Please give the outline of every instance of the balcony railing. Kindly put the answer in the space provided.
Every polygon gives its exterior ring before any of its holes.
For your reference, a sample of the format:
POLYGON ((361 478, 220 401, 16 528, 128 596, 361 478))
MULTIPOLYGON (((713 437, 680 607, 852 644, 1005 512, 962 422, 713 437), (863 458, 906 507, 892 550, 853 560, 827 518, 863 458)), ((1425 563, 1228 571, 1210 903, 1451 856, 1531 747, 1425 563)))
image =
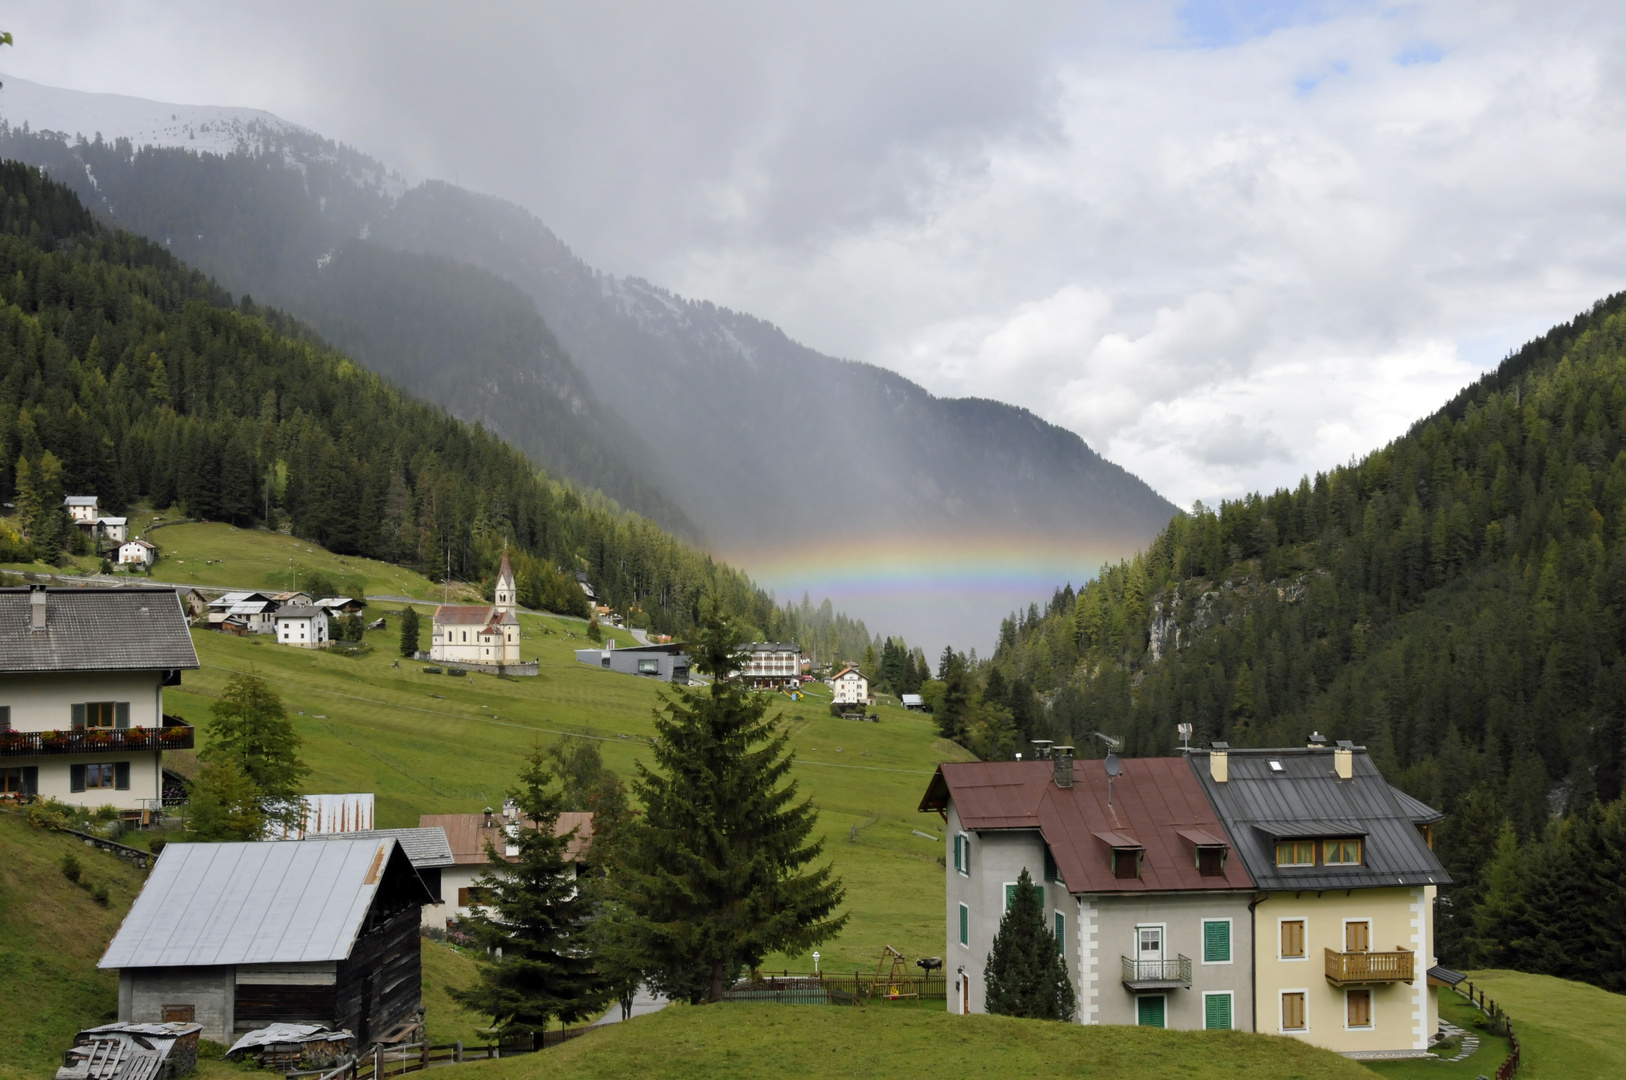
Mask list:
POLYGON ((1174 959, 1164 960, 1136 960, 1122 956, 1122 982, 1129 990, 1160 989, 1179 987, 1190 988, 1192 980, 1192 960, 1184 954, 1174 959))
POLYGON ((1327 948, 1325 952, 1325 974, 1328 981, 1337 986, 1389 982, 1413 982, 1415 975, 1415 953, 1401 949, 1391 952, 1340 952, 1327 948))
POLYGON ((180 750, 194 748, 194 728, 175 718, 166 716, 162 728, 89 728, 35 732, 0 731, 0 757, 22 757, 152 750, 180 750))

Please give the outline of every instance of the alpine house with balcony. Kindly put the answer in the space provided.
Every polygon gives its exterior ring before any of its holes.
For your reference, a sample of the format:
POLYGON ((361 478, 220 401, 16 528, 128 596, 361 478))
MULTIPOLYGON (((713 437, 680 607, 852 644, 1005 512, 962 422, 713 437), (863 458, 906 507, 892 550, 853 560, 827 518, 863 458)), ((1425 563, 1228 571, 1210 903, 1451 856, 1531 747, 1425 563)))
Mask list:
POLYGON ((1111 759, 1116 777, 1102 760, 1073 760, 1070 747, 1042 748, 1040 761, 942 763, 929 785, 919 809, 941 813, 947 825, 946 970, 950 973, 949 1010, 960 1013, 985 1011, 985 963, 1022 869, 1028 869, 1064 953, 1077 995, 1077 1022, 1196 1029, 1249 1029, 1254 1025, 1251 980, 1253 882, 1232 852, 1233 844, 1187 763, 1179 758, 1111 759))
POLYGON ((35 587, 0 589, 0 797, 41 796, 86 806, 111 805, 132 814, 159 807, 162 797, 162 751, 193 748, 193 728, 163 713, 163 688, 179 684, 181 671, 200 667, 179 600, 174 589, 122 588, 53 588, 35 587))
POLYGON ((1260 1032, 1285 1034, 1355 1057, 1423 1056, 1438 1026, 1437 1004, 1429 990, 1434 943, 1434 903, 1438 887, 1451 881, 1429 846, 1432 826, 1442 815, 1389 787, 1363 747, 1344 742, 1328 748, 1318 735, 1304 748, 1235 750, 1222 743, 1190 752, 1191 771, 1207 792, 1260 894, 1254 909, 1255 1010, 1260 1032))

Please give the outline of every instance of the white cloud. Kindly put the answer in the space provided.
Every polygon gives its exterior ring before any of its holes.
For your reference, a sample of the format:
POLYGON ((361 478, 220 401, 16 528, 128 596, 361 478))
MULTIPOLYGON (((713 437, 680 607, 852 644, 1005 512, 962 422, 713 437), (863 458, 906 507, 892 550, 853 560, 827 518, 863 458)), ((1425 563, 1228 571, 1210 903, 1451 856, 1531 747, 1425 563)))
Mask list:
POLYGON ((1289 483, 1386 442, 1520 342, 1626 282, 1626 49, 1626 13, 1613 7, 1452 0, 1261 7, 1220 4, 1028 4, 1018 20, 998 6, 905 2, 889 5, 832 2, 804 8, 618 3, 466 9, 445 4, 18 5, 10 70, 44 82, 182 100, 263 107, 354 144, 420 176, 439 175, 528 204, 594 263, 767 317, 814 348, 891 367, 940 392, 1009 399, 1071 429, 1181 503, 1289 483))

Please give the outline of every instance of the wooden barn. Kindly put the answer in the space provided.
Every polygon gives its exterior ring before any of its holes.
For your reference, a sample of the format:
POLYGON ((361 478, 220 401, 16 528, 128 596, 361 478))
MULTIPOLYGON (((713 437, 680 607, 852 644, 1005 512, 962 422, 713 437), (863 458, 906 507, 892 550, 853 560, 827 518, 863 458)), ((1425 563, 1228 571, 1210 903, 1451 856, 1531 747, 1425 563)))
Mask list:
POLYGON ((98 967, 119 970, 119 1021, 141 1023, 188 1021, 203 1025, 203 1037, 230 1044, 241 1033, 278 1022, 321 1023, 350 1030, 363 1048, 421 1014, 420 906, 434 899, 393 836, 317 842, 271 842, 167 845, 98 967))

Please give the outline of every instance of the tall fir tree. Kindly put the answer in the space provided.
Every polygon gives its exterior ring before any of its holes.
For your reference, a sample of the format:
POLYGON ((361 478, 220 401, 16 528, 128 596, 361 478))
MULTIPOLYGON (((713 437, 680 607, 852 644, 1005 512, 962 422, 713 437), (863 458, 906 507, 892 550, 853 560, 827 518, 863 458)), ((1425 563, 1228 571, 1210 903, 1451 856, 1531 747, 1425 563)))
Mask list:
POLYGON ((703 690, 676 689, 655 715, 654 770, 639 764, 633 788, 646 813, 626 826, 620 864, 610 875, 608 915, 616 955, 641 961, 655 987, 670 997, 695 1002, 720 999, 729 983, 773 952, 805 950, 836 935, 848 918, 835 913, 845 892, 829 866, 813 868, 823 844, 812 838, 818 815, 810 800, 797 801, 797 784, 787 779, 792 762, 779 716, 766 717, 767 698, 749 693, 727 677, 737 664, 738 632, 715 611, 707 614, 691 651, 697 669, 713 678, 703 690))
POLYGON ((612 998, 612 990, 597 971, 593 955, 584 947, 592 913, 590 900, 571 875, 564 856, 576 833, 555 834, 563 802, 545 752, 539 748, 528 757, 519 788, 509 792, 524 823, 509 826, 507 843, 519 850, 513 863, 493 847, 488 847, 489 870, 474 883, 486 899, 459 925, 478 945, 479 980, 472 988, 451 990, 456 1002, 492 1018, 494 1026, 506 1034, 542 1032, 550 1021, 576 1022, 596 1014, 612 998))
POLYGON ((403 657, 412 657, 419 651, 420 631, 420 618, 416 609, 409 605, 403 608, 401 616, 399 651, 403 657))
POLYGON ((1076 1001, 1060 944, 1045 923, 1040 888, 1034 885, 1026 867, 1020 873, 987 960, 985 972, 986 1008, 990 1013, 1036 1019, 1072 1020, 1076 1001))

